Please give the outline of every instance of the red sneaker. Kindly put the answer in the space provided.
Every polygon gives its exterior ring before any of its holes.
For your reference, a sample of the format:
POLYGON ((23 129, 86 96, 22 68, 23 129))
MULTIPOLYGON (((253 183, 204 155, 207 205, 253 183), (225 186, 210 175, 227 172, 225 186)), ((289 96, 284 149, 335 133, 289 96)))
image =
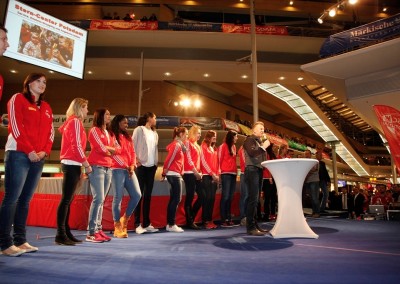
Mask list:
POLYGON ((205 228, 208 229, 216 229, 217 227, 214 223, 213 221, 209 221, 211 222, 206 222, 205 228))
POLYGON ((102 230, 98 231, 97 234, 98 234, 103 238, 105 242, 107 242, 111 240, 111 238, 105 234, 102 230))

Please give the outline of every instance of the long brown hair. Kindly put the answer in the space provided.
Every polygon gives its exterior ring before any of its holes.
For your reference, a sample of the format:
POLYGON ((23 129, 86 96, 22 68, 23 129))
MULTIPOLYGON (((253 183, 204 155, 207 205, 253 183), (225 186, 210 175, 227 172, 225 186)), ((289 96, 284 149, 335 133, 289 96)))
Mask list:
MULTIPOLYGON (((30 90, 29 84, 38 79, 42 77, 44 77, 46 80, 46 76, 42 73, 32 73, 28 75, 24 81, 23 85, 23 89, 22 93, 27 100, 33 104, 35 104, 35 102, 33 98, 32 99, 32 94, 30 90)), ((44 97, 44 93, 41 93, 38 100, 36 103, 39 106, 44 97)))
POLYGON ((214 137, 216 137, 216 132, 212 130, 209 130, 205 135, 204 139, 203 139, 202 143, 206 143, 207 145, 208 146, 215 147, 215 142, 213 142, 210 140, 214 137))

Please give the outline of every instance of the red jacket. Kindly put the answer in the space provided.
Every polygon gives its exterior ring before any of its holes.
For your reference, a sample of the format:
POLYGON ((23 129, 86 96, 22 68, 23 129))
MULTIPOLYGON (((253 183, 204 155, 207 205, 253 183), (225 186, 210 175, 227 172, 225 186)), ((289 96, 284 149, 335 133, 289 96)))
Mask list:
POLYGON ((199 145, 194 141, 191 141, 187 140, 185 144, 187 150, 184 154, 184 172, 191 173, 195 172, 192 170, 195 169, 199 172, 200 172, 200 157, 201 149, 199 145))
POLYGON ((91 151, 88 157, 88 162, 92 165, 107 167, 112 167, 112 160, 111 156, 106 148, 108 146, 115 147, 115 137, 110 133, 108 133, 108 138, 105 131, 100 128, 96 127, 92 127, 89 131, 88 139, 90 143, 91 151))
POLYGON ((62 125, 59 129, 59 131, 62 135, 61 147, 60 158, 61 160, 65 159, 75 161, 80 163, 84 163, 87 159, 85 153, 87 138, 85 130, 83 124, 81 120, 75 116, 70 116, 62 125))
POLYGON ((202 143, 201 146, 201 156, 200 154, 201 160, 201 171, 203 175, 217 175, 219 174, 218 161, 218 154, 216 149, 208 146, 206 143, 202 143))
POLYGON ((177 140, 175 140, 169 144, 166 148, 168 152, 168 154, 164 163, 163 172, 164 175, 166 175, 168 171, 172 171, 181 174, 179 175, 183 175, 184 165, 184 155, 182 147, 183 143, 177 140))
POLYGON ((236 152, 236 146, 232 144, 232 149, 233 155, 230 154, 228 144, 224 143, 219 147, 218 152, 218 156, 219 166, 221 174, 233 174, 237 175, 236 152))
POLYGON ((116 147, 120 149, 111 157, 113 158, 112 165, 113 168, 119 168, 126 169, 130 167, 131 166, 136 166, 136 155, 132 139, 127 139, 123 134, 119 134, 119 138, 120 142, 115 141, 117 142, 115 143, 119 145, 116 147))
POLYGON ((17 93, 11 97, 7 104, 9 121, 8 130, 9 135, 6 146, 6 150, 14 150, 21 151, 28 154, 34 151, 37 153, 43 151, 49 154, 54 140, 53 115, 50 105, 46 102, 42 100, 40 108, 34 103, 33 104, 26 99, 23 94, 17 93))

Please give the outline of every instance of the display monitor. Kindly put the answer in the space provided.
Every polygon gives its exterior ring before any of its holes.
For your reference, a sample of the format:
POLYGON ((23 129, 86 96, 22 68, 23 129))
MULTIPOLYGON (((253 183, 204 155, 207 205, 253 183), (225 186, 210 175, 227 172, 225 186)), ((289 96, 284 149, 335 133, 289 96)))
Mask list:
POLYGON ((33 8, 21 2, 14 0, 9 0, 6 13, 5 27, 8 31, 7 35, 10 46, 4 54, 5 56, 28 63, 52 70, 78 78, 82 79, 84 73, 85 57, 87 37, 87 31, 33 8))

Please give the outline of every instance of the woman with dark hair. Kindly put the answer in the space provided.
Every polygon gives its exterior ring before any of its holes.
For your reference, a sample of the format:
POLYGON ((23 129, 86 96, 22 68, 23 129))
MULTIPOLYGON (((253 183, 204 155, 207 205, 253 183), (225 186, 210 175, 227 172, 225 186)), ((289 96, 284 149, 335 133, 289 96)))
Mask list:
POLYGON ((218 159, 218 155, 217 150, 215 146, 216 140, 216 135, 217 135, 215 131, 209 130, 206 134, 201 145, 201 168, 202 176, 202 186, 204 193, 203 207, 202 216, 203 221, 206 229, 214 229, 218 227, 215 224, 212 219, 216 191, 219 180, 218 159))
POLYGON ((221 227, 232 227, 235 225, 231 219, 231 207, 233 196, 235 192, 236 188, 237 167, 236 158, 237 155, 236 150, 236 144, 238 137, 236 131, 229 130, 226 135, 224 139, 224 143, 219 147, 218 154, 219 167, 221 172, 221 180, 222 188, 220 205, 221 227))
POLYGON ((183 185, 183 181, 182 177, 184 170, 184 155, 187 150, 185 144, 188 134, 188 130, 184 127, 175 127, 173 134, 173 142, 168 145, 167 148, 168 154, 164 163, 162 175, 162 179, 167 178, 167 180, 171 186, 170 194, 170 198, 167 209, 167 220, 166 231, 178 233, 182 233, 184 230, 180 227, 176 225, 176 212, 179 204, 181 200, 183 185))
POLYGON ((86 174, 91 173, 92 169, 87 159, 85 154, 87 139, 86 133, 83 124, 83 120, 87 117, 88 109, 88 101, 81 98, 75 98, 71 103, 66 113, 66 117, 67 119, 59 129, 62 136, 60 157, 61 163, 61 168, 63 173, 62 196, 57 211, 57 234, 55 238, 55 242, 60 245, 75 245, 75 243, 81 243, 82 241, 75 238, 72 234, 68 223, 70 210, 70 205, 73 199, 75 191, 80 180, 82 169, 83 166, 86 174))
POLYGON ((5 195, 0 210, 0 246, 3 254, 9 256, 18 256, 26 252, 36 252, 38 248, 30 245, 26 239, 26 223, 30 202, 41 176, 45 159, 50 153, 54 138, 53 119, 53 115, 52 110, 49 104, 43 100, 45 90, 47 81, 45 75, 40 73, 31 73, 25 80, 23 86, 23 92, 13 95, 7 104, 8 116, 10 121, 8 125, 8 139, 5 148, 5 195), (14 227, 13 237, 11 235, 12 227, 14 227))
POLYGON ((155 175, 158 163, 158 135, 155 130, 156 122, 156 115, 151 112, 147 112, 138 121, 138 127, 135 128, 132 138, 136 153, 137 165, 136 174, 138 179, 143 201, 143 219, 141 223, 142 206, 140 200, 134 212, 135 218, 136 234, 142 234, 146 232, 152 233, 158 231, 158 229, 153 227, 150 220, 150 211, 151 199, 155 175))
POLYGON ((112 186, 114 189, 114 196, 112 204, 112 210, 114 222, 114 237, 120 238, 124 238, 128 237, 127 230, 127 225, 141 197, 139 185, 136 175, 134 171, 136 167, 136 156, 133 145, 132 138, 127 131, 128 125, 128 120, 124 115, 118 114, 113 119, 111 123, 111 129, 115 137, 118 150, 112 157, 113 158, 112 171, 112 186), (123 216, 121 216, 121 200, 122 202, 124 188, 126 189, 130 197, 127 208, 123 216))
POLYGON ((109 191, 112 177, 112 160, 111 156, 115 153, 115 138, 110 131, 109 125, 110 121, 110 113, 107 109, 104 108, 95 110, 93 121, 93 127, 89 130, 88 139, 90 143, 91 149, 88 159, 93 171, 88 175, 93 198, 89 212, 88 233, 85 240, 89 242, 100 243, 111 240, 112 239, 102 231, 102 223, 103 207, 105 199, 109 191))

